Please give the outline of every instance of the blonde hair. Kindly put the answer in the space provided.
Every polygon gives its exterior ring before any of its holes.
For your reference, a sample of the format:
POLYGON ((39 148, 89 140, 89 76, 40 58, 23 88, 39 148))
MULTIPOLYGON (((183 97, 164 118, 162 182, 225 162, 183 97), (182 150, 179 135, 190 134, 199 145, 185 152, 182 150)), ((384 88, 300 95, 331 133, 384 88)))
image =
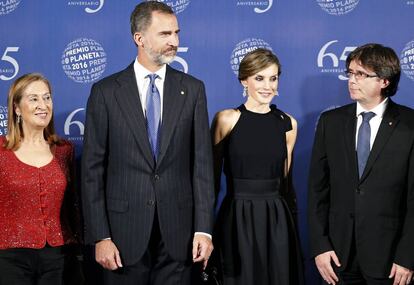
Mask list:
MULTIPOLYGON (((38 73, 30 73, 22 76, 15 80, 11 86, 8 95, 8 130, 6 139, 4 145, 5 148, 13 150, 16 150, 20 147, 21 139, 24 138, 24 135, 21 123, 18 122, 18 117, 15 111, 15 107, 20 104, 24 92, 29 85, 34 82, 40 81, 46 84, 51 94, 51 86, 49 82, 42 74, 38 73)), ((57 144, 59 141, 59 139, 55 132, 54 126, 53 113, 51 119, 48 125, 43 132, 45 140, 51 145, 57 144)))

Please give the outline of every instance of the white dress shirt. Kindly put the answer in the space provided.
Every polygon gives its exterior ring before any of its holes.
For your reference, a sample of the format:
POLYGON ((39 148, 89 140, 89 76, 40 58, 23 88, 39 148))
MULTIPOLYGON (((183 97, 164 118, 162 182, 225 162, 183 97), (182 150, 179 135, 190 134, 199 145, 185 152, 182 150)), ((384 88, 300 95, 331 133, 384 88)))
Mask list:
POLYGON ((362 117, 361 113, 366 112, 372 112, 376 114, 369 122, 371 130, 370 141, 370 148, 371 150, 375 140, 375 139, 382 121, 383 115, 386 109, 388 102, 388 97, 371 110, 366 110, 361 106, 359 102, 357 102, 356 114, 357 118, 357 126, 355 138, 355 146, 357 146, 358 140, 358 136, 359 128, 362 123, 362 117))
POLYGON ((156 74, 159 76, 155 80, 155 84, 159 92, 160 96, 160 102, 161 106, 160 110, 161 120, 162 122, 163 106, 163 102, 164 86, 166 71, 166 65, 164 64, 160 69, 155 72, 151 72, 141 65, 136 58, 133 66, 140 98, 141 103, 144 116, 146 116, 146 102, 147 92, 150 80, 147 76, 151 74, 156 74))

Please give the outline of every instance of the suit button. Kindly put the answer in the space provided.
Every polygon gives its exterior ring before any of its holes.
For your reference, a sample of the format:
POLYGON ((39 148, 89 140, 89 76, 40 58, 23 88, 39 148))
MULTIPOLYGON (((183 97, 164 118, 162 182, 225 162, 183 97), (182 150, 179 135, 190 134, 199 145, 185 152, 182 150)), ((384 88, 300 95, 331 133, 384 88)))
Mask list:
POLYGON ((358 187, 356 190, 356 194, 360 194, 361 191, 358 187))
POLYGON ((351 219, 354 219, 354 214, 352 213, 350 213, 349 216, 351 219))
POLYGON ((154 200, 148 200, 147 203, 147 205, 152 206, 156 203, 155 202, 154 200))
POLYGON ((159 175, 155 174, 157 175, 154 175, 154 179, 157 180, 159 180, 160 179, 159 175))

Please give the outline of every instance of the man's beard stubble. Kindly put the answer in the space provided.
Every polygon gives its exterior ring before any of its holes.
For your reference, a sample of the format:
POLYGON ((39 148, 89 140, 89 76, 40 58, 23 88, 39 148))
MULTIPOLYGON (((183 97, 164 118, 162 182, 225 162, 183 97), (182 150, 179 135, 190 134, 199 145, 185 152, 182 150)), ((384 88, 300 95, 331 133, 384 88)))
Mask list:
POLYGON ((177 47, 171 47, 161 52, 154 51, 152 48, 148 47, 144 48, 144 49, 146 52, 152 59, 156 64, 161 65, 167 64, 171 63, 174 59, 176 55, 177 51, 177 47), (169 52, 173 52, 173 55, 164 55, 167 53, 171 53, 169 52))

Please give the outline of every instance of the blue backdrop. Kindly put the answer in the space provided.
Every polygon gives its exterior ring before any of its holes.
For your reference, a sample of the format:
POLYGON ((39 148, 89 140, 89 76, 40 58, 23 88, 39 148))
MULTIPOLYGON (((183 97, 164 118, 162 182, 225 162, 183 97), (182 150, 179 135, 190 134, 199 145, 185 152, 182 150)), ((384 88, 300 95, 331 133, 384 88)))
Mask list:
MULTIPOLYGON (((244 101, 241 86, 238 82, 235 72, 240 61, 247 52, 257 47, 271 48, 278 56, 282 64, 282 74, 279 87, 280 96, 274 102, 284 111, 293 115, 299 123, 298 138, 295 150, 294 181, 298 197, 300 232, 304 250, 307 256, 306 197, 306 183, 310 155, 316 121, 321 111, 351 102, 347 90, 347 83, 342 76, 346 57, 355 47, 370 42, 377 42, 392 47, 400 57, 403 71, 398 92, 394 98, 397 102, 413 107, 414 69, 414 31, 413 26, 414 0, 380 0, 374 1, 344 0, 163 0, 176 11, 181 29, 179 53, 172 65, 203 80, 206 85, 210 118, 219 110, 237 106, 244 101)), ((0 134, 5 134, 7 126, 7 92, 12 81, 22 74, 35 71, 43 73, 52 82, 56 128, 59 134, 74 142, 77 148, 77 157, 81 155, 86 102, 93 82, 124 68, 133 61, 137 51, 130 34, 129 15, 139 0, 0 0, 0 134)), ((306 263, 308 284, 320 284, 312 263, 309 259, 306 263)))

